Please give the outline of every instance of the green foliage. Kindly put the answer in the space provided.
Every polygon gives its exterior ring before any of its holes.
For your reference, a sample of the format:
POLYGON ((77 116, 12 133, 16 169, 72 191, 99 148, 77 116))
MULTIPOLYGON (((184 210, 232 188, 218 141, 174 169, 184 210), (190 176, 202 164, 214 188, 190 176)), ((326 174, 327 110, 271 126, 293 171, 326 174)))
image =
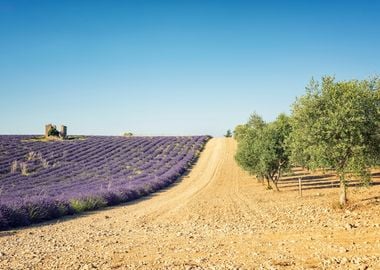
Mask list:
MULTIPOLYGON (((329 168, 337 171, 344 193, 346 184, 346 177, 348 173, 353 173, 358 176, 364 181, 368 181, 368 167, 379 163, 380 149, 380 79, 365 80, 361 81, 355 80, 338 82, 332 77, 324 77, 321 84, 311 79, 306 94, 297 100, 293 105, 291 122, 293 130, 287 142, 292 152, 292 162, 311 169, 322 168, 329 168)), ((346 197, 340 202, 345 203, 346 197)))
POLYGON ((228 129, 225 135, 226 138, 228 138, 232 137, 232 133, 230 129, 228 129))
POLYGON ((235 128, 235 136, 238 142, 238 146, 237 151, 235 158, 239 165, 246 170, 252 174, 257 174, 258 169, 259 159, 258 139, 265 124, 261 117, 256 114, 251 114, 250 120, 254 117, 257 121, 248 122, 248 123, 244 125, 240 125, 235 128))
POLYGON ((240 139, 244 137, 247 127, 247 125, 243 124, 245 125, 239 125, 235 127, 234 132, 234 138, 239 141, 240 139))
POLYGON ((125 132, 123 135, 123 136, 130 137, 134 135, 132 132, 125 132))
POLYGON ((352 176, 359 177, 365 185, 370 182, 370 167, 380 165, 380 79, 376 78, 361 81, 355 80, 336 82, 333 77, 324 77, 320 83, 312 79, 306 89, 306 94, 296 100, 293 105, 291 118, 281 114, 273 123, 265 123, 261 117, 256 114, 252 114, 248 122, 235 128, 234 135, 238 143, 238 149, 235 157, 239 165, 260 179, 266 179, 269 187, 269 179, 273 182, 276 188, 282 172, 290 169, 290 164, 302 166, 308 169, 332 169, 337 172, 341 185, 340 203, 345 204, 346 200, 346 179, 352 176))
POLYGON ((60 137, 59 136, 59 131, 55 128, 57 127, 54 126, 50 127, 50 128, 48 132, 48 136, 60 137))
POLYGON ((47 215, 47 211, 44 207, 38 206, 30 206, 27 208, 28 214, 28 216, 31 221, 38 221, 43 220, 46 215, 47 215))
POLYGON ((105 200, 101 198, 93 197, 87 197, 89 198, 81 199, 74 199, 70 201, 70 207, 77 213, 83 212, 85 211, 98 209, 106 206, 107 204, 105 200))
POLYGON ((278 190, 277 184, 283 172, 289 169, 290 165, 289 158, 290 153, 285 142, 285 140, 291 131, 290 120, 286 115, 282 114, 273 123, 265 123, 259 115, 253 114, 247 123, 243 128, 239 127, 238 140, 238 149, 235 157, 239 165, 252 174, 256 175, 257 179, 265 179, 268 183, 268 188, 270 187, 269 181, 270 179, 277 189, 278 190))

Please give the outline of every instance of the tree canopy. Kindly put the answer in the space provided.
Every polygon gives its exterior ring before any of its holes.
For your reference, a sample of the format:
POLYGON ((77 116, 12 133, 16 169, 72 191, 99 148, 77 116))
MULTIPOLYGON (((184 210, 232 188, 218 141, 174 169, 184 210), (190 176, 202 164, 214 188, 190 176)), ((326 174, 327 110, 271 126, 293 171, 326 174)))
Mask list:
POLYGON ((277 183, 282 173, 292 166, 301 166, 311 170, 320 169, 330 169, 335 170, 339 179, 341 188, 340 203, 345 205, 347 198, 346 193, 347 181, 350 176, 354 176, 360 179, 365 183, 370 180, 370 171, 371 166, 380 164, 380 79, 336 81, 334 77, 327 76, 322 78, 321 83, 312 79, 306 89, 306 93, 295 101, 292 107, 292 113, 290 117, 282 114, 273 122, 267 123, 256 113, 252 114, 247 123, 235 127, 235 137, 238 142, 236 157, 237 162, 245 169, 259 178, 264 179, 271 180, 277 189, 277 183))
POLYGON ((256 175, 260 179, 267 180, 268 188, 271 187, 268 180, 271 180, 277 190, 279 190, 277 184, 284 170, 289 169, 289 152, 285 143, 285 138, 289 135, 291 128, 289 118, 285 115, 281 115, 273 122, 269 123, 265 123, 259 115, 253 113, 244 128, 239 128, 240 132, 238 134, 238 149, 235 157, 238 163, 244 168, 252 174, 256 175))
POLYGON ((341 190, 341 204, 346 203, 346 177, 348 173, 358 175, 362 181, 369 181, 368 168, 378 162, 380 150, 379 129, 380 110, 379 79, 361 81, 355 80, 338 82, 332 77, 324 77, 321 84, 312 79, 307 89, 307 93, 293 104, 291 122, 293 130, 288 140, 292 153, 292 158, 293 163, 312 169, 327 168, 336 170, 340 180, 341 190))
POLYGON ((232 137, 232 133, 230 129, 228 129, 225 135, 226 138, 228 138, 232 137))

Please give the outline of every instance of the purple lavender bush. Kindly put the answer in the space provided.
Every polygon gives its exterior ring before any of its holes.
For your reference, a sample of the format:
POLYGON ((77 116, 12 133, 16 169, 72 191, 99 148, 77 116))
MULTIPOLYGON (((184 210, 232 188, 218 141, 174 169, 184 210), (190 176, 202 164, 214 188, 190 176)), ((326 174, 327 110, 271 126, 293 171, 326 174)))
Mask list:
POLYGON ((0 136, 0 230, 21 226, 53 219, 59 217, 114 205, 136 199, 168 186, 182 176, 195 161, 210 136, 174 137, 126 137, 92 136, 87 137, 83 140, 74 140, 46 142, 28 140, 33 136, 5 136, 0 136))

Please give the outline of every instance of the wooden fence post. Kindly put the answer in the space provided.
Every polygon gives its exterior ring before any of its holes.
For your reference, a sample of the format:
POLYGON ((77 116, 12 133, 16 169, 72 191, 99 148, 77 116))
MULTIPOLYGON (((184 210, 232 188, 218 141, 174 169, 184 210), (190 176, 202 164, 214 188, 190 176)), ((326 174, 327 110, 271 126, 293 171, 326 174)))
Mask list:
POLYGON ((301 178, 297 179, 300 181, 298 181, 299 183, 299 194, 302 198, 302 183, 301 178))

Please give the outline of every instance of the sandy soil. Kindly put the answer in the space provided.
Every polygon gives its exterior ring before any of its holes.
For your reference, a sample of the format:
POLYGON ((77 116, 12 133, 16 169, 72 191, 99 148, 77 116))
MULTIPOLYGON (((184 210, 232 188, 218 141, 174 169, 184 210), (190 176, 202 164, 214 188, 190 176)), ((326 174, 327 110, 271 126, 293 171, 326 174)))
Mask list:
POLYGON ((336 188, 319 189, 310 187, 301 196, 283 183, 283 192, 277 193, 266 189, 237 166, 233 157, 236 147, 234 139, 213 139, 208 143, 199 160, 190 173, 172 187, 146 198, 120 206, 21 229, 0 233, 0 269, 313 269, 380 269, 380 185, 369 188, 350 188, 349 193, 351 204, 349 210, 334 209, 333 203, 338 197, 336 188))

